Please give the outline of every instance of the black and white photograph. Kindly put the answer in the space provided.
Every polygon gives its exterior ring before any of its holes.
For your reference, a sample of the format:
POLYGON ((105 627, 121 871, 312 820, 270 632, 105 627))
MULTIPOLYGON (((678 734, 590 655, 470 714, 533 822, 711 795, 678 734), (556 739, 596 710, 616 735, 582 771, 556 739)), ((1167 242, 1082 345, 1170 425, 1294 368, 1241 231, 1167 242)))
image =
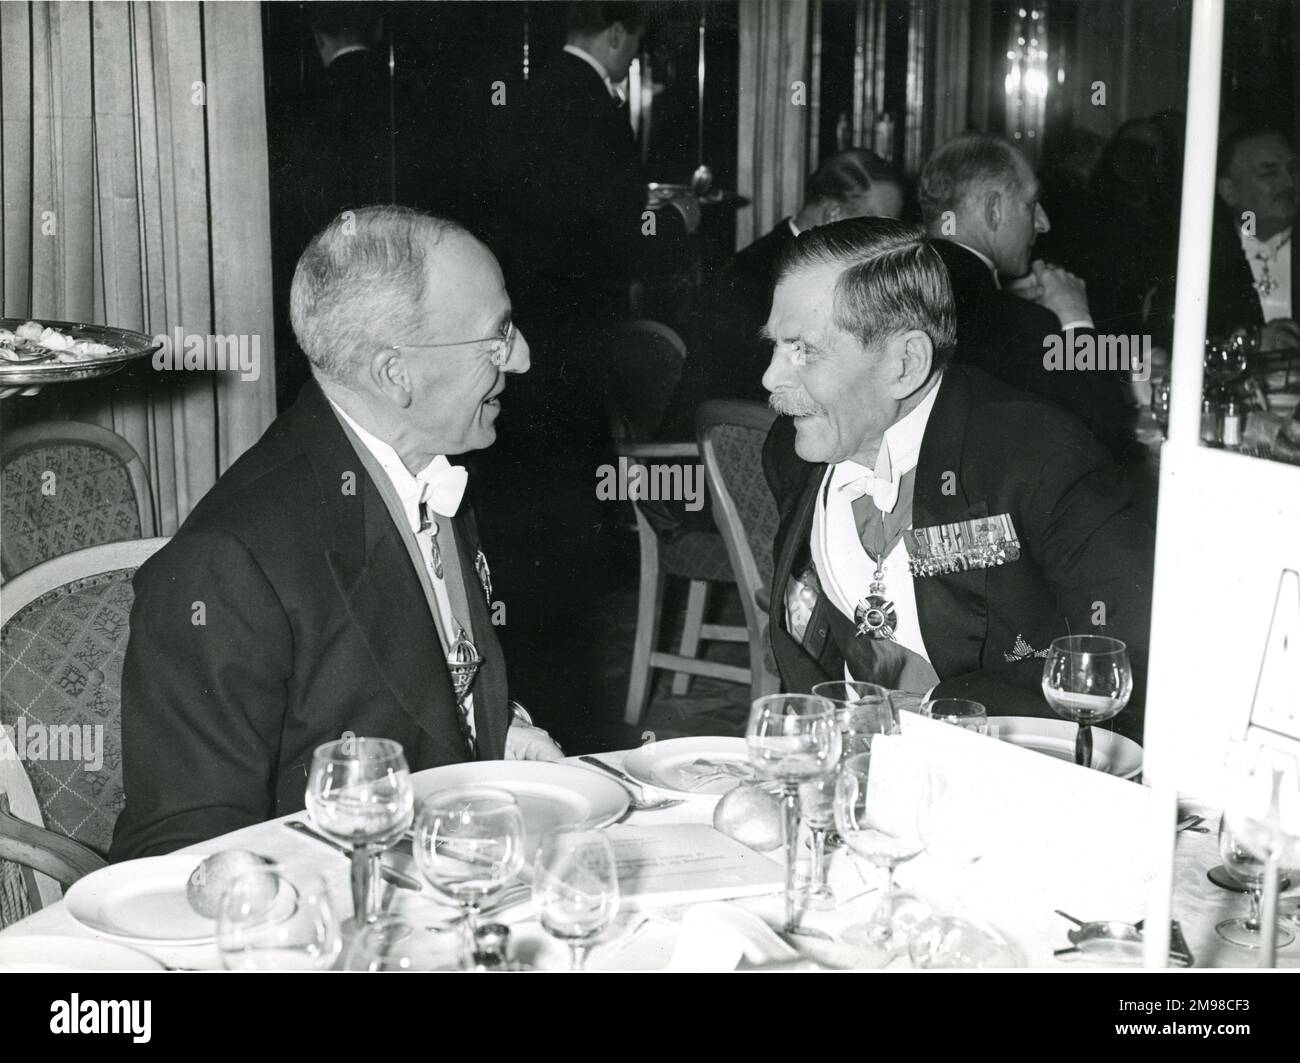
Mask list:
MULTIPOLYGON (((1222 1043, 1293 1025, 1256 977, 1189 981, 1188 972, 1300 969, 1300 294, 1292 259, 1300 128, 1300 4, 1292 0, 53 0, 0 0, 0 972, 44 973, 38 1030, 148 1043, 162 1013, 199 1015, 192 986, 143 973, 281 972, 322 972, 338 1008, 403 990, 356 974, 858 973, 886 1000, 983 991, 1018 973, 1081 1048, 1164 1035, 1222 1043), (909 973, 982 972, 973 983, 909 982, 909 973)), ((218 979, 219 1000, 275 996, 267 981, 218 979)))

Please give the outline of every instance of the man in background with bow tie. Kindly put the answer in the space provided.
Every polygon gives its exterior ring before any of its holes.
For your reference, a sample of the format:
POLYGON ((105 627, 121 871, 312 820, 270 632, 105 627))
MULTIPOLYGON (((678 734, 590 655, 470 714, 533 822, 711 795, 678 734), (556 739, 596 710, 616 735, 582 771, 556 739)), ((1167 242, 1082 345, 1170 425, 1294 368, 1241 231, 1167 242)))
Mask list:
POLYGON ((479 758, 560 759, 558 747, 509 700, 505 667, 493 626, 490 577, 465 492, 467 472, 447 459, 492 445, 507 376, 529 370, 529 345, 513 323, 511 302, 494 255, 462 227, 404 207, 368 207, 341 215, 316 236, 298 263, 290 297, 294 331, 314 373, 295 404, 228 470, 163 549, 139 570, 123 675, 122 732, 126 807, 116 825, 113 860, 158 854, 303 808, 308 769, 316 746, 347 735, 385 737, 401 742, 412 771, 479 758), (457 697, 452 659, 478 661, 467 696, 457 697))
POLYGON ((1127 641, 1137 677, 1130 707, 1116 719, 1117 730, 1140 735, 1153 550, 1151 529, 1133 513, 1125 481, 1084 426, 1059 407, 1018 391, 960 361, 951 286, 940 254, 918 229, 887 219, 854 219, 801 234, 783 261, 766 330, 775 347, 763 381, 779 417, 764 448, 765 471, 782 516, 774 546, 772 647, 786 691, 808 691, 816 683, 846 676, 922 696, 971 698, 984 704, 990 715, 1052 715, 1039 690, 1044 656, 1052 638, 1070 633, 1107 634, 1127 641))

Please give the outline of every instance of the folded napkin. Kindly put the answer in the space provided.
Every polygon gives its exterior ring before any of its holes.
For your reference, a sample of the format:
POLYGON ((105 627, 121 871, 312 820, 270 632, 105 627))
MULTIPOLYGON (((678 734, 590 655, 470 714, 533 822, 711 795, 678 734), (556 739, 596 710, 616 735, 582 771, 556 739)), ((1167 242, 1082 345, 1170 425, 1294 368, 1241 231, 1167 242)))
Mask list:
POLYGON ((692 907, 683 918, 676 950, 666 969, 679 972, 716 972, 733 971, 743 959, 751 965, 785 963, 800 960, 799 953, 785 942, 756 915, 733 904, 721 903, 707 903, 692 907))

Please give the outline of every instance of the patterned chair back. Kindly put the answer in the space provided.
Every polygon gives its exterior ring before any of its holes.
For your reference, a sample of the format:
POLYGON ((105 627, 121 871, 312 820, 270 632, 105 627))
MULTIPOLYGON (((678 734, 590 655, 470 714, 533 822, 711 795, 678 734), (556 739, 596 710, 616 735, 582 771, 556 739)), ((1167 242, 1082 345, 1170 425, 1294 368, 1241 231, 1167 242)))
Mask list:
POLYGON ((715 517, 726 541, 733 568, 747 597, 761 597, 769 588, 774 566, 772 548, 778 525, 778 512, 763 473, 762 454, 764 443, 776 415, 770 408, 757 403, 734 401, 711 401, 702 405, 697 414, 697 429, 708 485, 714 499, 715 517))
MULTIPOLYGON (((44 826, 105 855, 123 803, 120 712, 121 678, 133 596, 132 579, 138 567, 168 540, 157 538, 92 547, 39 565, 6 584, 0 642, 0 720, 29 782, 44 826)), ((11 866, 0 861, 0 922, 4 921, 18 881, 11 866)))
POLYGON ((155 534, 152 494, 141 459, 126 440, 99 426, 73 422, 53 422, 29 426, 5 435, 0 450, 0 520, 5 532, 0 544, 0 575, 6 580, 46 560, 95 545, 151 537, 155 534))

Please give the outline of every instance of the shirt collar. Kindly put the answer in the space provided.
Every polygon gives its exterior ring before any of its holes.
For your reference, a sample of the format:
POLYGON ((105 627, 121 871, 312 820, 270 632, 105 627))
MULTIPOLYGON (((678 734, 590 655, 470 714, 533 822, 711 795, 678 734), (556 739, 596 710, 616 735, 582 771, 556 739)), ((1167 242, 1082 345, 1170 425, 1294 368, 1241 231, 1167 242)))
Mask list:
POLYGON ((942 381, 942 370, 929 391, 918 405, 885 432, 874 470, 851 460, 840 461, 833 467, 830 489, 835 490, 870 473, 878 479, 896 482, 916 467, 926 427, 942 381))
POLYGON ((958 241, 952 241, 977 257, 986 267, 991 273, 995 286, 1000 290, 1001 286, 996 267, 992 260, 988 256, 976 249, 958 241))
POLYGON ((366 45, 358 44, 346 46, 333 54, 330 58, 329 62, 325 64, 326 70, 331 65, 339 58, 344 55, 360 51, 368 51, 372 50, 366 45))
POLYGON ((1292 227, 1287 227, 1266 240, 1261 241, 1257 237, 1243 233, 1241 237, 1243 247, 1249 252, 1260 252, 1271 253, 1280 249, 1288 240, 1292 232, 1292 227))
POLYGON ((793 236, 797 237, 801 234, 801 230, 797 226, 792 216, 786 219, 790 230, 793 236))
POLYGON ((622 96, 612 81, 605 67, 596 59, 578 46, 571 44, 565 44, 563 51, 581 59, 589 65, 600 77, 604 83, 607 90, 612 98, 622 101, 622 96))
POLYGON ((450 463, 444 455, 435 456, 419 473, 413 475, 392 446, 367 431, 352 418, 331 398, 329 402, 340 418, 344 421, 379 464, 395 489, 411 531, 419 532, 421 528, 420 504, 434 473, 450 463))

